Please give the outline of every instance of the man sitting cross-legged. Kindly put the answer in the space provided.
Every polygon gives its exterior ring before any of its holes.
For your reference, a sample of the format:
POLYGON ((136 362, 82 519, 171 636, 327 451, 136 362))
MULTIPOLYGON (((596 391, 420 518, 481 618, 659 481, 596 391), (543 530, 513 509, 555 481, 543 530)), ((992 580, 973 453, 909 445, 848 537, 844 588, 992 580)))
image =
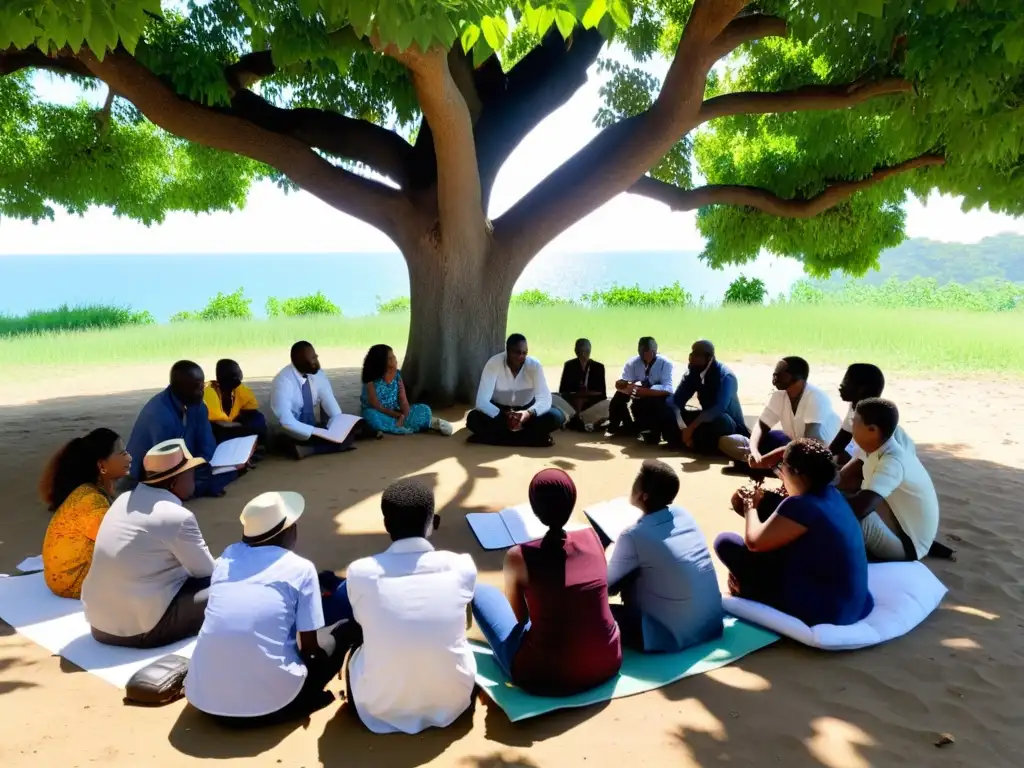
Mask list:
POLYGON ((668 415, 672 422, 664 429, 670 447, 707 454, 718 453, 720 440, 729 435, 749 436, 738 394, 738 382, 734 373, 716 358, 714 345, 708 339, 694 342, 689 356, 687 373, 669 402, 668 415), (700 409, 688 409, 687 405, 696 394, 700 409))
POLYGON ((291 348, 291 364, 280 371, 273 380, 271 387, 271 407, 283 430, 279 440, 282 447, 295 458, 302 459, 312 455, 348 451, 354 448, 353 442, 365 432, 365 422, 360 420, 342 443, 334 442, 315 433, 329 426, 330 420, 342 415, 342 410, 336 399, 326 373, 322 371, 318 356, 312 344, 307 341, 298 341, 291 348), (315 414, 319 405, 320 419, 315 414))
POLYGON ((512 334, 506 342, 506 351, 489 359, 482 372, 476 398, 476 408, 467 416, 467 428, 471 433, 470 442, 494 445, 545 447, 553 444, 552 433, 563 426, 562 412, 552 408, 552 397, 541 363, 528 355, 527 339, 520 334, 512 334))
POLYGON ((643 464, 631 490, 631 503, 642 512, 641 520, 621 533, 609 552, 608 581, 610 595, 622 593, 622 604, 610 606, 620 628, 623 645, 645 652, 676 652, 720 636, 724 630, 721 596, 707 541, 691 515, 683 507, 672 506, 680 487, 679 478, 669 465, 657 460, 647 460, 643 464))
POLYGON ((554 407, 560 410, 567 421, 567 427, 582 431, 591 432, 607 421, 609 413, 609 402, 606 390, 606 376, 604 364, 591 359, 591 344, 589 340, 582 338, 575 343, 575 357, 564 364, 558 391, 553 397, 554 407))
POLYGON ((638 434, 646 443, 659 444, 665 423, 665 411, 667 400, 675 392, 674 364, 667 358, 658 355, 658 346, 654 337, 642 337, 638 343, 638 355, 625 363, 621 378, 615 384, 616 393, 610 402, 609 429, 610 434, 638 434))
POLYGON ((212 575, 205 620, 190 661, 184 691, 190 705, 227 725, 262 726, 307 716, 325 701, 324 688, 341 670, 347 649, 358 641, 359 629, 351 620, 326 628, 318 575, 313 563, 293 552, 297 541, 297 522, 305 508, 304 498, 295 492, 265 492, 248 503, 241 513, 242 541, 229 545, 217 560, 212 575))
POLYGON ((208 383, 204 395, 204 400, 215 439, 218 443, 239 437, 256 435, 260 444, 265 443, 267 434, 267 424, 265 416, 259 411, 259 404, 252 390, 244 384, 242 371, 236 360, 222 359, 216 363, 216 379, 208 383))
MULTIPOLYGON (((851 460, 850 451, 856 448, 855 444, 851 445, 853 429, 852 424, 857 404, 865 399, 881 397, 885 386, 885 379, 881 370, 875 365, 864 363, 854 363, 848 367, 839 388, 839 393, 842 400, 850 405, 839 432, 832 442, 830 448, 840 468, 851 460)), ((916 453, 916 447, 913 441, 901 426, 897 426, 894 438, 904 450, 910 453, 916 453)))
POLYGON ((779 361, 774 370, 772 382, 777 391, 771 396, 749 438, 739 434, 725 437, 719 442, 719 448, 737 463, 758 470, 772 470, 782 459, 786 445, 794 439, 809 438, 828 446, 840 428, 840 419, 833 409, 830 400, 823 390, 808 382, 809 364, 801 357, 786 357, 779 361), (773 429, 777 425, 781 426, 781 430, 773 429))
POLYGON ((429 727, 448 727, 471 705, 476 669, 474 654, 467 639, 468 609, 476 587, 477 571, 470 555, 435 550, 428 540, 441 521, 436 515, 433 490, 413 481, 404 479, 386 488, 381 501, 385 528, 394 543, 383 553, 355 561, 348 567, 346 580, 324 601, 330 615, 332 600, 340 609, 327 620, 344 616, 346 602, 362 633, 362 645, 352 652, 348 665, 348 695, 365 727, 376 733, 417 733, 429 727))
POLYGON ((928 554, 938 531, 939 517, 939 502, 932 480, 916 455, 902 447, 895 437, 899 416, 896 406, 889 401, 878 398, 869 398, 858 403, 853 419, 853 437, 858 447, 853 458, 841 469, 839 487, 847 496, 854 513, 860 522, 868 555, 872 559, 882 561, 918 560, 928 554))

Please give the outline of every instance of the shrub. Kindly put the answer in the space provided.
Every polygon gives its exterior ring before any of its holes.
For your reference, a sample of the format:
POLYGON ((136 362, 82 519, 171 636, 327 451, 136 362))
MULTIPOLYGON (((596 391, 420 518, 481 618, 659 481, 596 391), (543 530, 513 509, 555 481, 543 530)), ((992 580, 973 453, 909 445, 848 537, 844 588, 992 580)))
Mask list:
POLYGON ((210 299, 205 308, 197 312, 187 310, 176 313, 170 318, 170 322, 176 322, 200 320, 204 321, 234 319, 251 319, 253 315, 250 305, 252 300, 245 297, 243 287, 229 294, 218 292, 216 296, 210 299))
POLYGON ((870 306, 885 308, 914 308, 977 311, 1009 311, 1024 305, 1024 286, 1006 281, 988 280, 968 285, 950 282, 940 286, 935 279, 915 277, 909 280, 890 278, 880 285, 865 284, 851 281, 838 286, 831 283, 816 284, 806 280, 798 281, 793 287, 786 303, 807 305, 870 306))
POLYGON ((757 278, 751 279, 741 275, 729 284, 724 296, 724 304, 762 305, 768 292, 764 282, 757 278))
POLYGON ((379 296, 377 296, 376 310, 378 314, 404 313, 410 311, 411 307, 410 297, 397 297, 383 302, 379 296))
POLYGON ((342 314, 342 310, 322 293, 319 290, 316 294, 300 297, 296 297, 280 300, 274 297, 268 298, 265 306, 265 310, 268 317, 273 318, 281 316, 292 317, 314 315, 333 315, 337 316, 342 314))
POLYGON ((692 296, 679 285, 676 281, 673 285, 650 289, 643 289, 638 285, 628 287, 615 284, 607 290, 584 294, 583 301, 597 307, 640 307, 655 308, 684 307, 692 304, 692 296))
POLYGON ((571 300, 551 295, 539 289, 528 289, 519 293, 513 295, 510 302, 511 306, 524 307, 538 307, 565 306, 573 304, 571 300))
POLYGON ((130 325, 146 325, 155 323, 155 319, 149 311, 133 312, 130 308, 102 305, 90 305, 74 307, 65 304, 53 310, 37 310, 31 311, 22 316, 0 316, 0 336, 13 336, 34 333, 112 328, 130 325))

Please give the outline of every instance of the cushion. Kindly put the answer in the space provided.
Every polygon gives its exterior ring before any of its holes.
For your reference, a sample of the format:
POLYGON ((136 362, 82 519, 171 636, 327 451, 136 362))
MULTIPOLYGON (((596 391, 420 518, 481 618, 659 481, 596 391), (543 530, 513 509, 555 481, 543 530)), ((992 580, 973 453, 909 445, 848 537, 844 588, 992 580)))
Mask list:
POLYGON ((168 654, 134 673, 126 685, 125 703, 152 706, 158 706, 172 702, 184 696, 184 682, 188 669, 189 659, 175 654, 168 654))
POLYGON ((742 598, 723 597, 723 606, 727 612, 809 646, 827 650, 849 650, 873 646, 906 634, 920 623, 938 607, 947 589, 922 562, 870 563, 868 569, 868 587, 874 599, 874 608, 868 616, 853 625, 843 626, 824 624, 809 626, 796 618, 764 604, 742 598))

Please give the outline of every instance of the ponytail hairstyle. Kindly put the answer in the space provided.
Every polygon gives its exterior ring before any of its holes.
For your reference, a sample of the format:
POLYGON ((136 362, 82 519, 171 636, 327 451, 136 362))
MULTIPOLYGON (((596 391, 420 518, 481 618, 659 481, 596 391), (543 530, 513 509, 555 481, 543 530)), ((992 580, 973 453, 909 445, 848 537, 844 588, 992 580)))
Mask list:
POLYGON ((40 495, 48 510, 54 512, 68 498, 75 489, 84 484, 97 483, 99 475, 98 462, 111 456, 120 437, 114 431, 104 428, 99 428, 82 437, 74 438, 57 452, 49 461, 40 480, 39 489, 40 495))

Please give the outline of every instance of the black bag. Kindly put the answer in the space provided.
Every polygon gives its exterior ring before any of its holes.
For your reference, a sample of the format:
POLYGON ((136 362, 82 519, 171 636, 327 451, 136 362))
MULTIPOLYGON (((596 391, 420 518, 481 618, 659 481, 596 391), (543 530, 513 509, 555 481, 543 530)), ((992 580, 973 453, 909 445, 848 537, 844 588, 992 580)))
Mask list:
POLYGON ((159 706, 175 701, 184 695, 184 682, 188 667, 188 659, 174 653, 163 657, 136 672, 127 683, 126 688, 125 703, 146 706, 159 706))

